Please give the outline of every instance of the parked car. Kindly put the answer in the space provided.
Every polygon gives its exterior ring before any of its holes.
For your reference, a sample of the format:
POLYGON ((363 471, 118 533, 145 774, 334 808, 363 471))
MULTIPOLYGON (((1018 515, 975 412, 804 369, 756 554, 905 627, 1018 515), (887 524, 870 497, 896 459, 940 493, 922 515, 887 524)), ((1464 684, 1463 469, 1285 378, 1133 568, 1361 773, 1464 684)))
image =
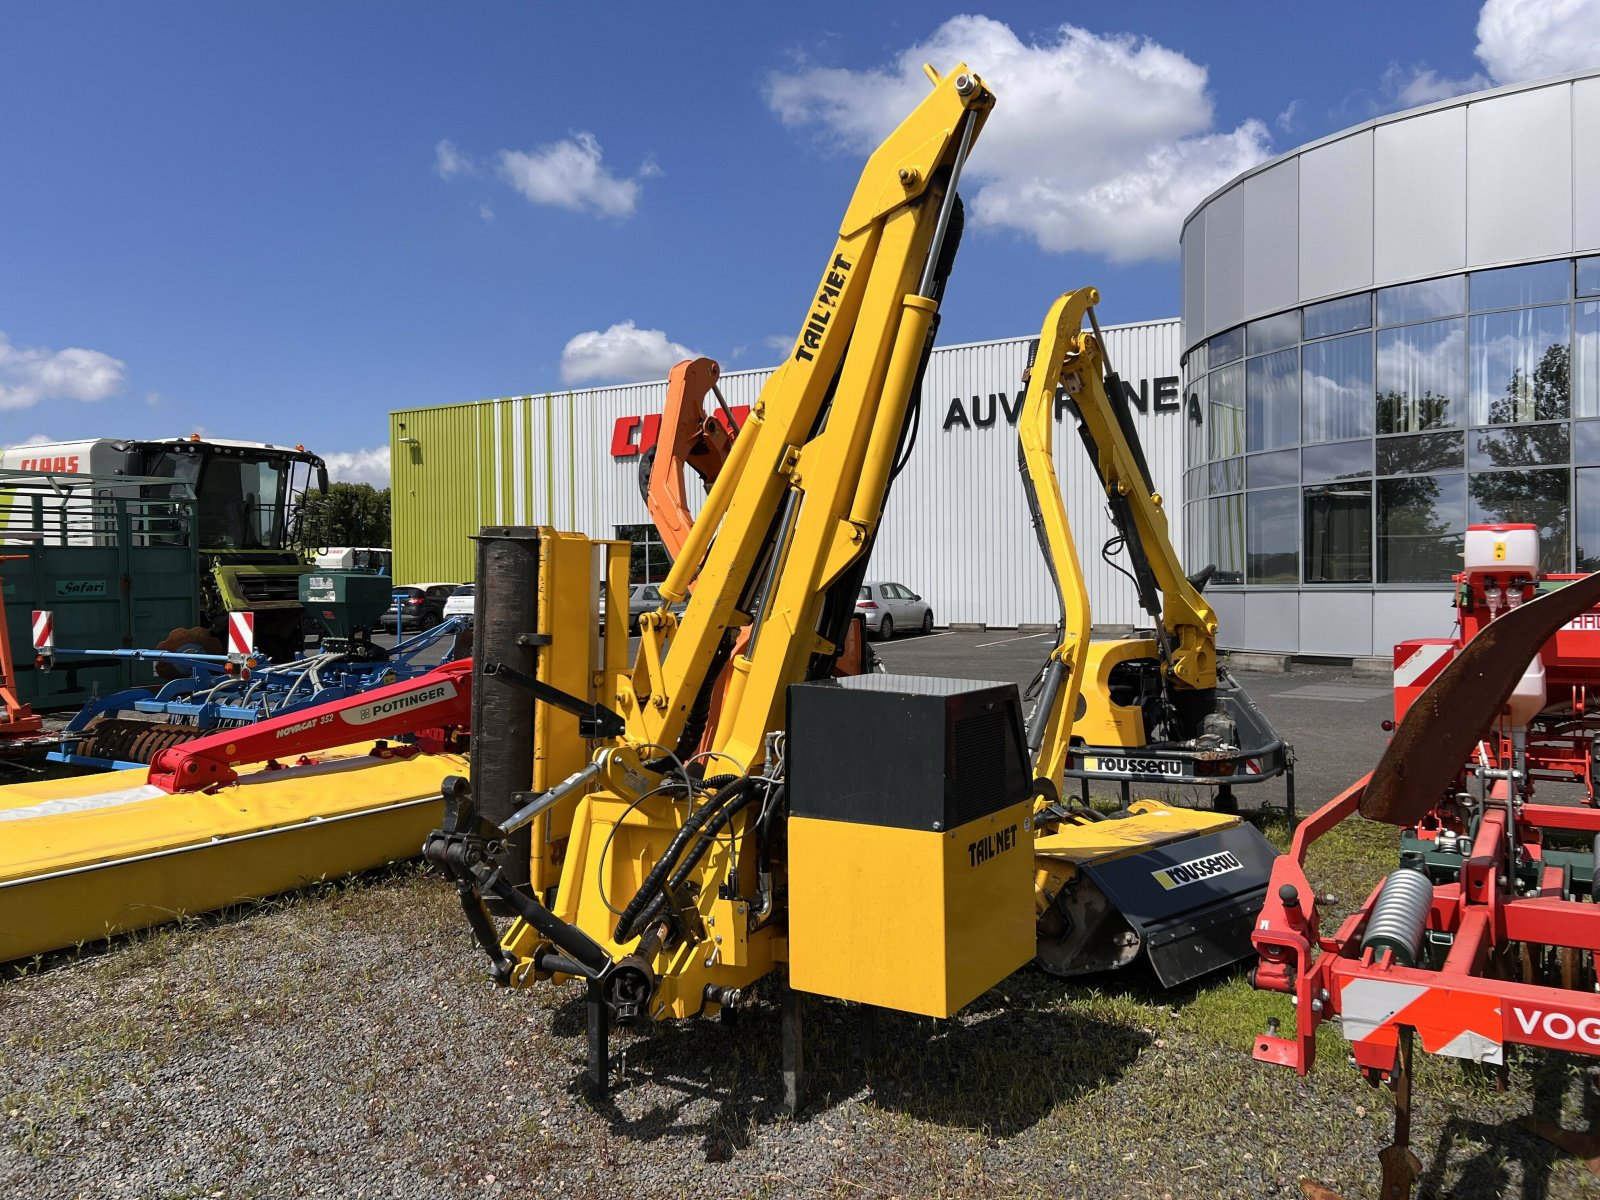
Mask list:
POLYGON ((933 633, 934 617, 931 604, 902 584, 886 581, 870 581, 862 584, 855 611, 863 617, 869 636, 885 639, 892 638, 897 630, 917 630, 924 634, 933 633))
POLYGON ((461 585, 454 583, 424 583, 397 587, 393 591, 394 603, 387 615, 386 624, 392 628, 398 622, 400 628, 428 629, 440 623, 444 615, 444 605, 454 591, 461 585))
MULTIPOLYGON (((634 585, 631 589, 629 597, 628 633, 633 634, 638 632, 639 618, 643 613, 660 609, 664 599, 657 584, 647 583, 634 585)), ((687 601, 676 601, 671 604, 670 611, 681 616, 687 606, 687 601)), ((605 623, 605 600, 602 594, 599 614, 601 626, 605 623)))
POLYGON ((464 616, 470 619, 474 614, 474 584, 465 584, 455 588, 445 602, 443 609, 443 615, 446 619, 457 616, 464 616))

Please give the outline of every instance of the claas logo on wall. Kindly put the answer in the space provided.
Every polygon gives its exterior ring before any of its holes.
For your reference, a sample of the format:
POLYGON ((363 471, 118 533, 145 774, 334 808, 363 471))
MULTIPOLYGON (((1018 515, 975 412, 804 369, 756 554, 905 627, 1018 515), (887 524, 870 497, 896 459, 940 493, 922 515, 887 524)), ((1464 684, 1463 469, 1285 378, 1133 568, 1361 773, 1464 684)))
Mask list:
MULTIPOLYGON (((657 413, 642 416, 626 416, 617 418, 614 424, 610 454, 615 458, 635 458, 656 446, 662 416, 657 413)), ((727 418, 719 408, 712 414, 734 433, 743 425, 750 411, 750 405, 730 406, 734 422, 733 426, 729 428, 727 418)))

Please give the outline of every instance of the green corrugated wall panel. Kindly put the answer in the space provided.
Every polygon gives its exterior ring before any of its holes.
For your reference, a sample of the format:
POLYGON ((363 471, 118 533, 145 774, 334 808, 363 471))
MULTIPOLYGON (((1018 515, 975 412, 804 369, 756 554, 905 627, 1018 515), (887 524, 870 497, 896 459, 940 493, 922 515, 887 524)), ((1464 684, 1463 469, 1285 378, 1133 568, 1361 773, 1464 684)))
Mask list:
POLYGON ((513 419, 516 402, 512 400, 504 400, 497 404, 499 423, 499 444, 498 457, 501 464, 499 498, 499 524, 517 524, 519 519, 515 509, 514 492, 515 459, 514 450, 514 440, 516 436, 513 419))
POLYGON ((486 425, 476 404, 462 404, 398 411, 391 414, 391 475, 396 582, 471 580, 475 553, 471 538, 483 524, 493 522, 493 433, 485 454, 480 429, 486 425), (481 479, 491 480, 487 495, 481 479))

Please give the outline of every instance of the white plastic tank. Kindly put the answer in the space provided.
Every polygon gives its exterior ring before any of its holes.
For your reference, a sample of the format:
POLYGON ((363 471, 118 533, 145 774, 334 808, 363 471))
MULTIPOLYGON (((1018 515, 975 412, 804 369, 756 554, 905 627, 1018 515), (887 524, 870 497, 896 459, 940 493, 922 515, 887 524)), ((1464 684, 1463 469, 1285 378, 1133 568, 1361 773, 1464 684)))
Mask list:
POLYGON ((1538 576, 1539 548, 1537 527, 1531 524, 1468 525, 1465 544, 1465 568, 1468 573, 1513 576, 1534 579, 1538 576))

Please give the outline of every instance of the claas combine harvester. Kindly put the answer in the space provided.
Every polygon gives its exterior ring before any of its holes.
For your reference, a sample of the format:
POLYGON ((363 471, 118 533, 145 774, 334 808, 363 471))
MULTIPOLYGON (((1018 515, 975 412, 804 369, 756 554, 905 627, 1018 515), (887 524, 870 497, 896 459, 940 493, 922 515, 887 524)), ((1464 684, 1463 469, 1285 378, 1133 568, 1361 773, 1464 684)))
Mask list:
MULTIPOLYGON (((1252 977, 1257 987, 1289 993, 1295 1000, 1292 1035, 1281 1036, 1277 1018, 1254 1045, 1255 1058, 1309 1072, 1320 1022, 1339 1018, 1356 1066, 1370 1083, 1391 1085, 1396 1100, 1395 1141, 1381 1153, 1382 1197, 1409 1197, 1422 1168, 1409 1145, 1414 1041, 1428 1052, 1504 1069, 1508 1047, 1526 1046, 1600 1054, 1600 996, 1596 996, 1595 953, 1600 950, 1600 912, 1594 887, 1600 855, 1600 812, 1594 792, 1600 720, 1587 694, 1600 666, 1600 575, 1539 575, 1538 530, 1529 524, 1468 527, 1464 571, 1456 577, 1457 635, 1403 642, 1394 649, 1396 732, 1374 771, 1304 821, 1289 854, 1278 861, 1254 938, 1261 960, 1252 977), (1326 932, 1304 864, 1310 845, 1354 814, 1400 827, 1398 867, 1338 927, 1326 932), (1535 802, 1539 783, 1566 783, 1570 802, 1535 802)), ((1527 1127, 1592 1161, 1600 1152, 1596 1138, 1530 1119, 1527 1127)))
MULTIPOLYGON (((1070 612, 1030 733, 1015 685, 840 671, 858 593, 887 496, 915 441, 922 377, 962 226, 956 179, 995 102, 983 81, 963 67, 933 79, 933 91, 868 160, 796 343, 737 432, 702 414, 715 374, 703 359, 675 371, 667 457, 651 467, 652 514, 677 547, 660 611, 643 614, 634 661, 615 621, 627 584, 627 546, 541 528, 485 528, 478 540, 472 778, 445 781, 445 820, 424 851, 453 881, 497 983, 585 980, 589 1027, 588 1085, 606 1089, 611 1024, 717 1014, 774 971, 783 976, 787 1094, 797 1102, 798 992, 943 1018, 1039 955, 1041 936, 1060 942, 1053 966, 1071 973, 1110 939, 1105 966, 1128 961, 1145 945, 1176 979, 1244 955, 1271 861, 1264 840, 1237 820, 1137 804, 1106 819, 1061 793, 1089 656, 1086 600, 1070 612), (1134 893, 1095 874, 1115 862, 1144 874, 1143 911, 1118 911, 1134 893), (691 522, 681 479, 686 464, 712 484, 691 522)), ((1096 298, 1091 290, 1065 297, 1048 321, 1029 411, 1049 411, 1058 386, 1079 391, 1109 502, 1126 510, 1141 545, 1164 545, 1146 599, 1162 625, 1152 640, 1128 642, 1103 723, 1122 745, 1247 769, 1214 666, 1215 617, 1177 572, 1156 493, 1134 462, 1106 388, 1100 337, 1078 327, 1096 298), (1160 588, 1182 591, 1183 604, 1161 609, 1160 588)), ((1082 588, 1069 535, 1053 562, 1082 588)), ((1269 733, 1256 758, 1286 757, 1269 733)), ((1061 506, 1052 471, 1046 512, 1061 506)))

